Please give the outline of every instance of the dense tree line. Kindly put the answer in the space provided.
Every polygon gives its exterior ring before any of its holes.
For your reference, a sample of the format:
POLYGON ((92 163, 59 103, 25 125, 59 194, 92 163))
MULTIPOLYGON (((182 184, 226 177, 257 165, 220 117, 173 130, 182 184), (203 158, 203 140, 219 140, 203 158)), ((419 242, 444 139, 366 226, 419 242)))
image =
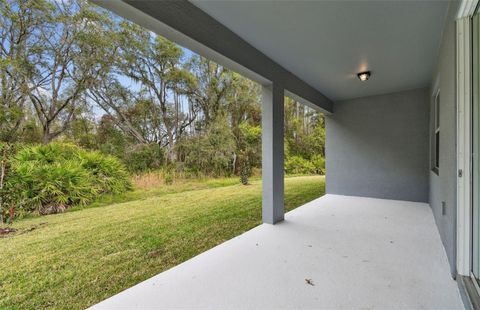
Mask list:
MULTIPOLYGON (((193 53, 153 33, 83 0, 0 0, 0 141, 9 143, 46 144, 56 141, 73 143, 83 148, 115 156, 124 161, 133 173, 153 169, 176 169, 192 175, 241 175, 245 183, 254 169, 259 169, 261 164, 261 113, 259 85, 228 69, 193 53)), ((285 111, 286 171, 290 173, 324 173, 324 116, 287 98, 285 111)))

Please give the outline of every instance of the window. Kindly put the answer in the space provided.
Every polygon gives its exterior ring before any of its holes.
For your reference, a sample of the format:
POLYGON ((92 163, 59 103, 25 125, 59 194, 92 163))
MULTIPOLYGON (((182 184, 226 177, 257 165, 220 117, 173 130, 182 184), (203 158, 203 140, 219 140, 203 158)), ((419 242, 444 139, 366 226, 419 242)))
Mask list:
POLYGON ((440 140, 440 91, 437 91, 433 101, 433 126, 432 149, 432 159, 431 157, 432 165, 432 169, 438 176, 439 172, 439 160, 440 146, 439 148, 440 140))

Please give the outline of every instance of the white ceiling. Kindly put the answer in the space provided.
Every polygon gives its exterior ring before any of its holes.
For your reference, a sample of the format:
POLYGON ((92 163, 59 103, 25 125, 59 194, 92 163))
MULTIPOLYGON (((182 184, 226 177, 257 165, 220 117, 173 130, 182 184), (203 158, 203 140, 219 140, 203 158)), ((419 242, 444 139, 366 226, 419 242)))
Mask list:
POLYGON ((191 2, 227 27, 252 45, 334 101, 424 87, 430 84, 437 57, 448 4, 447 1, 320 1, 283 1, 261 0, 254 1, 216 0, 192 0, 191 2), (372 78, 367 82, 361 82, 356 78, 356 73, 363 70, 372 70, 372 78))

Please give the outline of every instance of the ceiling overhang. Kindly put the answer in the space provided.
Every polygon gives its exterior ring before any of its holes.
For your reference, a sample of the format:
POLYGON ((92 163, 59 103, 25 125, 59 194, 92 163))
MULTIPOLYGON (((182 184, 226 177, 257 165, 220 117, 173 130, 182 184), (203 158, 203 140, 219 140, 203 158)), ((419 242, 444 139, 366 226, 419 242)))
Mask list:
POLYGON ((332 101, 316 89, 277 63, 219 22, 190 2, 185 0, 150 1, 146 0, 122 1, 94 0, 94 2, 120 15, 199 54, 228 67, 262 84, 276 83, 285 88, 287 94, 318 110, 329 113, 333 111, 333 105, 332 101))
POLYGON ((375 1, 371 0, 357 1, 310 1, 290 0, 286 1, 264 0, 260 1, 210 0, 192 0, 190 1, 277 63, 334 101, 370 96, 426 87, 430 85, 436 65, 443 30, 450 1, 434 1, 375 1), (370 70, 372 74, 368 81, 360 82, 356 73, 370 70))

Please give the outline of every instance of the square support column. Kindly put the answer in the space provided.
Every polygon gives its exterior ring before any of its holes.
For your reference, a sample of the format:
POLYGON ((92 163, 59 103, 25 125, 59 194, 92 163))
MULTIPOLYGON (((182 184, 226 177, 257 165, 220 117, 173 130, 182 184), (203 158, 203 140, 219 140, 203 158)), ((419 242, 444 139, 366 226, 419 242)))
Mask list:
POLYGON ((262 219, 264 223, 274 224, 284 219, 284 89, 277 84, 266 86, 262 86, 262 178, 263 182, 262 187, 262 219))

